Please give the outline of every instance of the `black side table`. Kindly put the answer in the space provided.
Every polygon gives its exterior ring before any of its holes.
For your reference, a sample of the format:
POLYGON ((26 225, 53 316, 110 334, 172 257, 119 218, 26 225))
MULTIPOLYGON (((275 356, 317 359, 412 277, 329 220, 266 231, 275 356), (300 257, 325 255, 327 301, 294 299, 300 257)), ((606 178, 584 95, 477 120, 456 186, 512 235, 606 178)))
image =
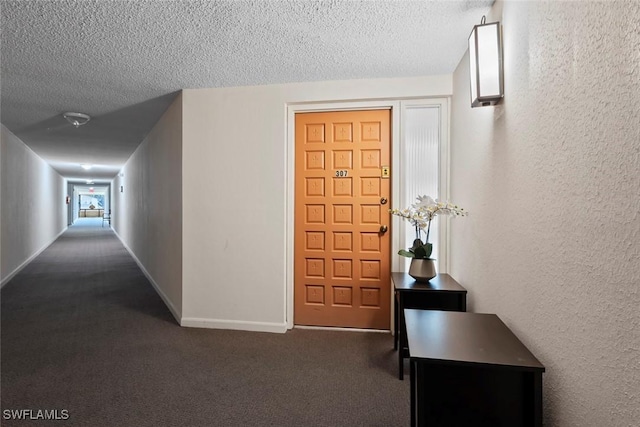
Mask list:
POLYGON ((466 311, 466 290, 448 274, 439 274, 427 283, 418 282, 406 273, 392 272, 391 277, 394 284, 395 295, 394 302, 394 350, 398 350, 399 379, 403 380, 404 367, 403 360, 409 356, 404 317, 404 309, 419 309, 453 311, 466 311))
POLYGON ((411 426, 480 426, 541 427, 543 414, 542 402, 543 394, 542 376, 545 368, 537 359, 495 314, 488 314, 408 309, 404 311, 410 356, 411 400, 411 426))

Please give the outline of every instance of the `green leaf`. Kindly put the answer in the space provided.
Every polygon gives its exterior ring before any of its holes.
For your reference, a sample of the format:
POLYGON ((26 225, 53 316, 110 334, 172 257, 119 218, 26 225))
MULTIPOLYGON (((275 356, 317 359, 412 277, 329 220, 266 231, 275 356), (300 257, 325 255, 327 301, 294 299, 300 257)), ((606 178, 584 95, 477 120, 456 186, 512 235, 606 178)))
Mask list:
POLYGON ((414 249, 415 258, 425 258, 427 257, 426 250, 424 246, 420 246, 420 247, 414 249))
POLYGON ((433 247, 431 243, 427 243, 424 245, 425 253, 425 258, 429 258, 430 257, 432 253, 433 247))
POLYGON ((413 251, 418 248, 423 246, 425 244, 419 239, 415 239, 413 242, 412 247, 411 246, 410 250, 413 251))
POLYGON ((432 244, 428 243, 427 243, 420 246, 410 249, 413 253, 415 258, 423 259, 424 258, 428 258, 431 256, 432 252, 432 244))
POLYGON ((402 249, 400 250, 399 250, 398 254, 405 257, 414 258, 415 256, 415 254, 409 251, 402 249))

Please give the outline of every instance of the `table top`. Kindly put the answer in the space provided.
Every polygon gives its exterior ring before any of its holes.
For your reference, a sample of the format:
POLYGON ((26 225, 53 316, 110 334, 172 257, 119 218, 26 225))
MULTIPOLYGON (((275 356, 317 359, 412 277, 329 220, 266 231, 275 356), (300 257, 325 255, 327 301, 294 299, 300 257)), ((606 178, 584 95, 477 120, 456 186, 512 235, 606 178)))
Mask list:
POLYGON ((465 364, 499 365, 544 372, 545 368, 500 319, 497 315, 463 312, 405 309, 404 311, 410 358, 415 359, 465 364))
POLYGON ((427 292, 431 291, 442 292, 461 292, 465 293, 468 291, 457 282, 448 274, 439 274, 428 282, 429 283, 418 282, 406 273, 396 272, 392 272, 391 275, 395 290, 400 291, 405 291, 409 290, 414 291, 422 291, 427 292))

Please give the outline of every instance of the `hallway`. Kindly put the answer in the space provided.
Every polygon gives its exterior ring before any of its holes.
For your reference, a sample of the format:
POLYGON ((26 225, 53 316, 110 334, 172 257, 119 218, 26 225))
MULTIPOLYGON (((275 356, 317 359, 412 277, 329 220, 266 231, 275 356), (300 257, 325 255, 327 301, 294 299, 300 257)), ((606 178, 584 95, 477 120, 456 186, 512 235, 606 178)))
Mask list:
MULTIPOLYGON (((2 289, 2 409, 67 410, 70 418, 61 425, 124 426, 174 426, 306 425, 325 426, 352 425, 382 426, 407 425, 409 421, 409 382, 395 379, 395 354, 392 350, 392 338, 389 334, 296 330, 281 334, 181 328, 131 257, 110 228, 101 226, 101 220, 85 219, 76 223, 2 289)), ((12 421, 3 418, 2 425, 25 425, 25 421, 12 421)))

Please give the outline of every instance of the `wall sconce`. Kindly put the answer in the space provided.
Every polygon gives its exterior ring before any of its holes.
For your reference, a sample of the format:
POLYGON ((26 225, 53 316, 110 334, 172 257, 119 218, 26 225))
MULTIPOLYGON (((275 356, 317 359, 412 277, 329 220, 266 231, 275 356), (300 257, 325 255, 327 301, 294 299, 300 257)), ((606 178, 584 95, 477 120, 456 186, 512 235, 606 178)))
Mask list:
POLYGON ((470 68, 471 98, 471 107, 495 105, 504 97, 502 40, 500 22, 486 23, 486 17, 482 16, 481 25, 475 25, 469 38, 470 68))

